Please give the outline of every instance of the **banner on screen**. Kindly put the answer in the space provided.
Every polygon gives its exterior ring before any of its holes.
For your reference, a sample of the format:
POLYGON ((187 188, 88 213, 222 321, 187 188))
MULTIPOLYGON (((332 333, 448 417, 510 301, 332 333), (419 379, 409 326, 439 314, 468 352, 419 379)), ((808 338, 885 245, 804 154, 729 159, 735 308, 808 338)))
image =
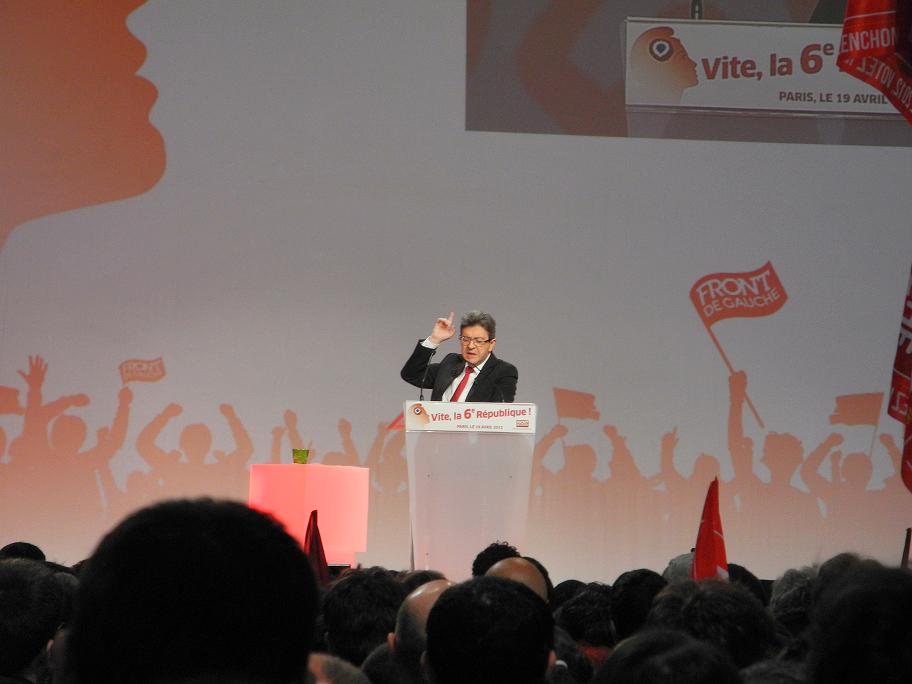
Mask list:
POLYGON ((863 115, 897 115, 887 97, 840 71, 836 64, 840 41, 840 28, 816 24, 783 24, 752 22, 669 20, 632 18, 627 20, 626 104, 630 108, 673 107, 685 109, 721 109, 793 113, 819 113, 863 115))

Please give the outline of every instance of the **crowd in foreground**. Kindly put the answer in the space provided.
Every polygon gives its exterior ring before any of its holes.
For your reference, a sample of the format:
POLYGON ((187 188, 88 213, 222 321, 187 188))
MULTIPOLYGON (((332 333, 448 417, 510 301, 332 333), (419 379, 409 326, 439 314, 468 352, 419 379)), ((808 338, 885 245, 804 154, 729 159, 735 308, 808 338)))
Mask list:
POLYGON ((325 587, 318 587, 307 555, 276 521, 238 503, 201 499, 158 503, 127 518, 103 538, 91 558, 71 568, 46 561, 41 549, 21 541, 0 549, 0 684, 416 684, 535 684, 861 682, 912 682, 912 573, 845 552, 818 566, 789 570, 768 588, 743 567, 729 565, 729 581, 690 579, 691 555, 674 558, 662 574, 643 568, 622 573, 612 585, 566 580, 554 587, 544 566, 504 542, 494 542, 471 560, 472 579, 457 584, 432 571, 396 572, 377 567, 348 570, 325 587))

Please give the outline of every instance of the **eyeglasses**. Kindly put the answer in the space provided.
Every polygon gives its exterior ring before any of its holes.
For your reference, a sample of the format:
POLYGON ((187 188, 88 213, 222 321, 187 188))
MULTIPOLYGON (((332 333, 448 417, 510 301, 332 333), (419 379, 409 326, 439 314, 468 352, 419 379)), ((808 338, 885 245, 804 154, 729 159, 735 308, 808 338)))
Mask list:
POLYGON ((484 339, 467 337, 463 336, 459 336, 459 341, 464 344, 469 345, 467 344, 473 343, 478 346, 483 345, 489 343, 492 339, 484 339))

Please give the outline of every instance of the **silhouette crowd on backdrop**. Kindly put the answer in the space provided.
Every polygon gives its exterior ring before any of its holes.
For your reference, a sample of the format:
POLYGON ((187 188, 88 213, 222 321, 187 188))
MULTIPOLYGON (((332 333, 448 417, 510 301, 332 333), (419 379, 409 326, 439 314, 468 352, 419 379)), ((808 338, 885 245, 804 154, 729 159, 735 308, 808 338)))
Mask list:
MULTIPOLYGON (((82 393, 49 399, 42 395, 49 364, 36 355, 19 374, 26 390, 24 403, 16 387, 0 387, 0 411, 19 423, 19 434, 8 435, 0 427, 0 516, 21 538, 85 540, 84 548, 103 529, 131 511, 156 500, 182 496, 207 495, 246 499, 248 466, 253 461, 290 462, 291 448, 313 447, 301 436, 295 411, 287 409, 273 431, 269 452, 259 457, 245 426, 230 403, 218 407, 233 437, 229 445, 214 445, 210 428, 202 423, 180 423, 182 406, 171 402, 140 429, 134 445, 125 444, 134 404, 133 390, 123 386, 117 392, 117 407, 110 424, 91 431, 79 414, 91 399, 82 393), (128 473, 120 486, 112 470, 113 457, 134 447, 141 465, 128 473), (174 421, 181 427, 177 443, 168 443, 166 427, 174 421)), ((835 432, 806 453, 800 438, 787 433, 767 432, 759 449, 745 432, 742 418, 747 387, 747 375, 738 371, 729 380, 728 444, 733 476, 720 487, 722 519, 731 545, 750 544, 770 565, 758 568, 768 576, 791 560, 805 562, 847 546, 861 549, 870 537, 898 536, 912 514, 912 499, 899 478, 900 449, 890 435, 882 434, 876 445, 891 458, 894 473, 875 489, 872 485, 872 453, 841 453, 842 436, 835 432)), ((699 453, 689 473, 678 464, 679 435, 674 427, 662 436, 657 471, 643 455, 633 456, 618 426, 603 425, 610 474, 601 480, 597 473, 598 445, 567 443, 568 427, 561 423, 542 433, 535 447, 527 543, 544 552, 558 571, 567 557, 609 567, 620 548, 628 560, 653 558, 656 552, 668 555, 692 543, 706 485, 721 472, 719 456, 699 453), (545 464, 546 455, 558 449, 564 464, 556 471, 545 464), (577 549, 574 530, 585 530, 590 543, 577 549)), ((380 422, 365 455, 353 442, 351 422, 343 418, 338 421, 339 448, 312 452, 312 460, 326 464, 369 466, 371 473, 368 549, 385 549, 390 559, 409 557, 408 486, 404 433, 380 422)))

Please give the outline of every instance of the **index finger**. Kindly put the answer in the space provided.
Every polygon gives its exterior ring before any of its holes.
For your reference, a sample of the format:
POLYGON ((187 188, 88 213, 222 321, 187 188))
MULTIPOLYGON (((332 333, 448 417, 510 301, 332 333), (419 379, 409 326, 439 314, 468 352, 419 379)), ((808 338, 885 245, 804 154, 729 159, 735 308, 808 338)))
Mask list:
POLYGON ((451 327, 454 317, 454 313, 455 312, 451 311, 446 321, 448 327, 451 327))

